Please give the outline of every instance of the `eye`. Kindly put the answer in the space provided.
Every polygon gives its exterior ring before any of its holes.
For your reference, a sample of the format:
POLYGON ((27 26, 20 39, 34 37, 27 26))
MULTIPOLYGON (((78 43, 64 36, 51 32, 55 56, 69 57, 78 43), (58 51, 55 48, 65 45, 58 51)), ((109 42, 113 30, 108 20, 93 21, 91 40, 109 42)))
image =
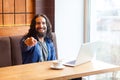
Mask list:
POLYGON ((45 23, 47 22, 42 22, 43 25, 47 24, 45 23))
POLYGON ((41 22, 36 22, 37 25, 41 24, 39 23, 41 22))

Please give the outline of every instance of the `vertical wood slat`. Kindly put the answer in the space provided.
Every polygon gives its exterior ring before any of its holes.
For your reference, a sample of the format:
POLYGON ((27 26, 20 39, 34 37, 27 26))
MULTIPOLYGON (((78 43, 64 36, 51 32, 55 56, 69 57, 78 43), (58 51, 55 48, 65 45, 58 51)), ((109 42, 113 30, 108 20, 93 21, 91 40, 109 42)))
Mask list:
POLYGON ((2 7, 3 9, 2 5, 3 7, 2 1, 3 0, 0 0, 0 15, 2 12, 2 7))
POLYGON ((15 13, 24 12, 25 12, 25 0, 15 0, 15 13))
POLYGON ((34 15, 35 7, 35 1, 33 0, 26 0, 26 24, 30 24, 32 19, 34 15))
POLYGON ((15 24, 25 24, 25 14, 15 14, 15 24))
POLYGON ((30 24, 32 19, 34 15, 35 14, 26 14, 27 24, 30 24))
POLYGON ((15 3, 15 24, 25 24, 26 20, 25 22, 25 14, 26 10, 25 12, 26 8, 25 10, 26 6, 25 8, 25 1, 27 0, 16 0, 15 3))
POLYGON ((3 14, 2 14, 4 19, 3 20, 3 24, 6 25, 14 24, 14 0, 3 0, 3 14))
POLYGON ((2 16, 2 14, 0 14, 0 25, 3 25, 2 16))
POLYGON ((3 20, 2 13, 3 8, 2 5, 3 7, 2 1, 3 0, 0 0, 0 5, 1 3, 0 8, 0 25, 4 25, 3 24, 2 18, 3 20))
POLYGON ((6 13, 14 13, 14 0, 3 0, 3 12, 6 13))
POLYGON ((5 25, 9 25, 14 24, 14 14, 4 14, 4 23, 5 25))
POLYGON ((26 12, 30 12, 34 13, 35 8, 34 4, 36 3, 32 0, 26 0, 26 12))

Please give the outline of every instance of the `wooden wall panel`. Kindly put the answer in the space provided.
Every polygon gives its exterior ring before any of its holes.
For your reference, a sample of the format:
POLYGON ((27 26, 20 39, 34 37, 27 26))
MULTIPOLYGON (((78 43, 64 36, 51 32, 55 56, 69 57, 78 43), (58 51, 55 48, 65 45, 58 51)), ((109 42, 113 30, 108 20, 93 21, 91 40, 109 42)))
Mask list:
POLYGON ((25 0, 16 0, 15 3, 15 13, 18 12, 16 13, 21 12, 25 12, 25 0))
POLYGON ((3 0, 3 12, 6 13, 14 13, 14 0, 3 0))
POLYGON ((55 17, 54 10, 54 5, 55 1, 54 3, 55 0, 36 0, 36 10, 35 8, 36 12, 35 10, 36 14, 42 14, 40 13, 45 14, 46 14, 50 20, 51 23, 53 27, 52 30, 54 33, 54 15, 55 17))
POLYGON ((3 3, 2 5, 2 0, 0 0, 0 13, 2 13, 2 9, 3 3))
POLYGON ((35 0, 0 0, 0 36, 11 36, 18 35, 22 35, 28 32, 30 21, 31 23, 31 20, 33 17, 35 13, 35 0))
POLYGON ((3 25, 2 16, 2 14, 0 14, 0 25, 3 25))
POLYGON ((36 0, 36 6, 37 4, 36 8, 37 7, 41 6, 41 8, 47 8, 54 7, 54 0, 36 0))
POLYGON ((35 12, 35 0, 0 0, 0 25, 4 25, 2 26, 7 25, 12 25, 10 24, 14 25, 18 24, 22 24, 27 25, 25 24, 30 24, 31 21, 30 21, 33 16, 34 16, 35 12))
POLYGON ((15 24, 25 24, 25 14, 15 14, 15 24))
POLYGON ((4 25, 10 25, 14 24, 14 14, 4 14, 4 25))
POLYGON ((41 9, 43 8, 38 8, 40 13, 51 14, 53 15, 54 11, 53 8, 47 8, 41 9))
POLYGON ((35 7, 34 4, 35 4, 34 0, 26 0, 26 12, 34 12, 35 7))
POLYGON ((10 36, 23 35, 27 33, 29 29, 29 26, 13 26, 15 27, 9 26, 10 27, 5 26, 7 27, 0 27, 0 36, 10 36))
POLYGON ((27 24, 30 24, 32 19, 34 15, 35 14, 26 14, 27 19, 26 17, 27 20, 27 24))

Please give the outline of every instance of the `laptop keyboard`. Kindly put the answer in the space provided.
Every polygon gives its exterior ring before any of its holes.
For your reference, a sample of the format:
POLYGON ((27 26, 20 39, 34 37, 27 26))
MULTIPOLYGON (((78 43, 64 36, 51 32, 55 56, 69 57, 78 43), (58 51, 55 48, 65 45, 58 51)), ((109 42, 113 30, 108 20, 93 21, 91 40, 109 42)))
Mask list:
POLYGON ((70 64, 75 64, 75 61, 77 60, 73 60, 73 61, 66 62, 70 64))

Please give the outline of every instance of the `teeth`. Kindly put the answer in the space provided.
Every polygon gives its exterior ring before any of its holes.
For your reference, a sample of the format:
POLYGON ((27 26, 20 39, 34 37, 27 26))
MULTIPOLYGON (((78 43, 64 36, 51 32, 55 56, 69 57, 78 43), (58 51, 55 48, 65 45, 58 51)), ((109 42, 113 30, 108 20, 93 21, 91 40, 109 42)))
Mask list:
POLYGON ((36 30, 45 30, 45 28, 39 28, 36 30))
POLYGON ((43 28, 39 28, 37 29, 41 29, 43 28))

